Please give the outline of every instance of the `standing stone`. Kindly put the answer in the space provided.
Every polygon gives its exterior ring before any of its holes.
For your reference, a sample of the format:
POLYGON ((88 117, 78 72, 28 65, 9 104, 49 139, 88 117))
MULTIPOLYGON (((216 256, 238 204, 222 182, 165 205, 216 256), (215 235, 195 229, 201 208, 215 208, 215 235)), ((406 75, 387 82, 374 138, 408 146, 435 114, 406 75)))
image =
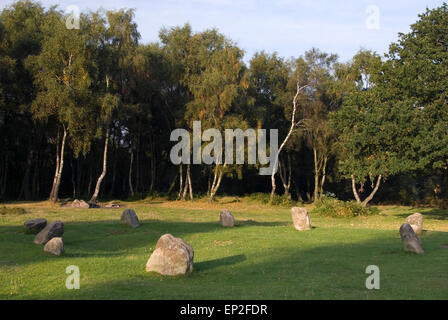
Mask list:
POLYGON ((411 215, 406 218, 406 223, 410 224, 412 228, 417 235, 421 234, 423 229, 423 215, 420 213, 416 213, 411 215))
POLYGON ((47 220, 43 218, 37 218, 39 219, 29 220, 25 221, 24 224, 25 232, 28 233, 37 233, 44 229, 47 224, 47 220))
POLYGON ((164 275, 169 275, 174 276, 193 272, 194 249, 190 245, 183 240, 175 237, 170 234, 166 234, 161 236, 157 243, 156 247, 154 251, 147 262, 146 267, 146 272, 154 271, 164 275))
POLYGON ((64 245, 61 237, 55 237, 48 241, 44 247, 44 251, 58 256, 62 254, 64 251, 64 245))
POLYGON ((70 206, 74 208, 86 208, 86 209, 90 207, 88 203, 86 201, 82 200, 75 199, 71 204, 70 206))
POLYGON ((423 248, 422 247, 420 239, 417 237, 413 229, 410 224, 406 223, 400 227, 400 235, 402 240, 404 251, 417 253, 418 254, 423 254, 424 252, 423 248))
POLYGON ((125 224, 133 228, 139 227, 140 225, 139 219, 138 218, 134 210, 132 209, 127 209, 125 210, 124 210, 121 216, 121 223, 124 224, 125 224))
POLYGON ((293 207, 291 210, 291 214, 294 226, 297 230, 302 231, 309 230, 311 229, 310 218, 308 213, 306 209, 305 208, 297 207, 293 207))
POLYGON ((55 221, 47 226, 37 234, 34 240, 35 245, 36 244, 43 244, 55 237, 60 237, 63 235, 64 231, 64 224, 60 221, 55 221))
POLYGON ((220 222, 223 227, 234 227, 234 218, 230 211, 226 209, 225 209, 221 211, 220 216, 220 222))

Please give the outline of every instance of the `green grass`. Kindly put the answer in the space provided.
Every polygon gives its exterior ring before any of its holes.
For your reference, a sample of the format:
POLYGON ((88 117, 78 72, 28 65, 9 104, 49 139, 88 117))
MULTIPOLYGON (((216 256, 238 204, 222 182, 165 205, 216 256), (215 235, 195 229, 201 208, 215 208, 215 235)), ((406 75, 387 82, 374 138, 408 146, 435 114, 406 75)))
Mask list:
POLYGON ((119 224, 122 209, 80 209, 62 208, 45 203, 11 204, 26 209, 26 214, 0 215, 0 299, 448 299, 448 212, 431 209, 415 209, 407 207, 381 207, 380 215, 343 219, 311 215, 312 231, 300 232, 293 228, 288 208, 257 204, 246 200, 219 199, 218 203, 194 202, 166 202, 160 201, 127 203, 128 207, 134 208, 142 223, 141 227, 133 229, 119 224), (195 250, 193 274, 187 276, 169 277, 145 272, 145 265, 159 237, 165 233, 170 233, 190 243, 195 250), (33 243, 33 235, 23 234, 23 221, 44 216, 49 222, 59 219, 65 223, 64 241, 65 255, 58 257, 45 253, 42 247, 33 243), (422 212, 425 218, 424 233, 421 237, 425 255, 416 255, 403 252, 398 230, 406 216, 415 212, 422 212), (367 290, 365 286, 367 265, 378 265, 381 273, 381 290, 367 290), (80 267, 80 290, 67 290, 64 284, 68 275, 64 272, 69 264, 80 267), (228 207, 236 218, 236 228, 221 228, 219 224, 219 210, 228 207))

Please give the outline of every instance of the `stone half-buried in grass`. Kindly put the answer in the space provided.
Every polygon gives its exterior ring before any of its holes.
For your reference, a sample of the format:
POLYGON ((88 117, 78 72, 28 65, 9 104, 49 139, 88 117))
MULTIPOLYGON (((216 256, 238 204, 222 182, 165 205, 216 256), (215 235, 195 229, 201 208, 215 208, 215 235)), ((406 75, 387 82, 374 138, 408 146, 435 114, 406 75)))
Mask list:
POLYGON ((409 252, 413 252, 419 254, 423 254, 424 252, 420 239, 418 238, 410 224, 406 223, 404 223, 400 228, 400 235, 402 240, 403 246, 404 251, 409 252))
POLYGON ((298 207, 294 207, 292 208, 291 209, 291 214, 294 226, 296 230, 302 231, 311 230, 311 226, 309 214, 305 208, 298 207))
POLYGON ((121 223, 129 226, 133 228, 136 228, 140 226, 140 223, 138 218, 134 210, 132 209, 128 209, 124 210, 121 216, 121 223))
POLYGON ((155 249, 147 262, 146 267, 146 272, 156 272, 165 275, 173 276, 187 274, 193 272, 193 267, 194 251, 192 247, 182 239, 177 238, 170 234, 165 234, 159 238, 155 249))
POLYGON ((61 237, 55 237, 48 241, 44 247, 44 251, 47 252, 48 252, 54 255, 59 256, 64 252, 64 246, 63 241, 61 237))

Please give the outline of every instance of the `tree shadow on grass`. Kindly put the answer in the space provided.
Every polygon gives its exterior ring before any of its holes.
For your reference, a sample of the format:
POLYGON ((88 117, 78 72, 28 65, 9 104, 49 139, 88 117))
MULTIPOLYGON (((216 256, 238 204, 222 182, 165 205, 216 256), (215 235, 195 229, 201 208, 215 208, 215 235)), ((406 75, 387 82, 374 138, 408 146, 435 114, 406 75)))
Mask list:
MULTIPOLYGON (((432 209, 429 211, 417 211, 420 209, 415 209, 413 213, 418 212, 422 214, 424 218, 426 218, 436 220, 448 220, 448 211, 446 210, 436 209, 432 209)), ((405 218, 404 219, 411 215, 412 213, 407 214, 407 213, 403 214, 399 214, 395 215, 398 217, 405 218)))
POLYGON ((235 220, 235 225, 236 227, 253 226, 275 227, 276 226, 287 226, 292 225, 292 221, 291 223, 287 222, 260 222, 250 219, 248 220, 235 220))
POLYGON ((75 292, 61 289, 52 296, 40 297, 50 299, 71 299, 76 298, 91 299, 446 299, 448 284, 446 273, 448 249, 443 247, 444 241, 448 241, 448 232, 437 232, 422 238, 425 255, 419 255, 403 252, 401 239, 386 231, 375 238, 360 241, 355 237, 346 236, 351 240, 348 244, 345 237, 334 243, 319 246, 303 247, 303 244, 312 245, 314 240, 298 235, 302 240, 301 246, 288 246, 288 239, 268 254, 261 255, 252 249, 246 254, 240 254, 212 260, 195 263, 193 273, 188 276, 169 277, 145 272, 143 263, 137 274, 132 269, 128 275, 124 274, 117 278, 110 278, 100 283, 83 286, 81 277, 81 289, 75 292), (381 273, 381 290, 368 290, 365 286, 366 279, 369 275, 365 271, 368 265, 377 265, 381 273))
MULTIPOLYGON (((75 256, 80 257, 98 256, 111 257, 130 254, 133 249, 144 248, 154 248, 159 238, 164 234, 169 233, 176 237, 186 238, 188 243, 188 235, 195 234, 217 232, 227 228, 222 227, 218 222, 197 222, 150 220, 142 220, 139 228, 133 228, 120 224, 120 220, 101 220, 99 221, 77 221, 64 223, 64 231, 63 238, 65 250, 65 257, 75 256)), ((33 243, 35 235, 23 233, 23 226, 15 226, 2 225, 0 229, 0 266, 16 266, 48 260, 48 256, 43 250, 43 245, 37 245, 33 243)), ((267 226, 272 227, 282 225, 282 223, 260 222, 252 220, 238 224, 238 228, 230 228, 230 232, 237 232, 238 229, 250 226, 267 226)))

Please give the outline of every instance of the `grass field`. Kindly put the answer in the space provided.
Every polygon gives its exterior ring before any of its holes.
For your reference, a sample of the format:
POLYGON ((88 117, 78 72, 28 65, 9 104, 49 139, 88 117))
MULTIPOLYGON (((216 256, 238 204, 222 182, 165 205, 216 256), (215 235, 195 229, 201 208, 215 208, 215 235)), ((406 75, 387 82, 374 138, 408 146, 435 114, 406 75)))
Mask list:
POLYGON ((128 208, 134 208, 142 224, 139 228, 133 229, 119 224, 122 209, 84 209, 62 208, 47 202, 7 204, 7 207, 20 207, 26 210, 26 215, 17 213, 0 215, 0 299, 273 299, 448 299, 448 212, 429 208, 381 207, 381 215, 348 219, 321 217, 311 214, 312 231, 301 232, 294 230, 288 208, 267 206, 244 199, 221 198, 211 206, 206 202, 156 201, 125 203, 128 208), (170 233, 187 241, 194 249, 194 272, 189 276, 169 277, 145 272, 145 265, 159 237, 166 233, 170 233), (44 252, 42 247, 33 243, 33 235, 23 234, 23 221, 39 217, 45 218, 50 222, 60 219, 65 223, 64 241, 65 255, 58 257, 44 252), (407 216, 416 212, 424 213, 424 232, 421 238, 425 254, 417 255, 403 252, 398 230, 407 216), (368 265, 378 265, 381 274, 380 290, 368 290, 365 286, 366 275, 365 270, 368 265), (68 290, 65 286, 67 275, 65 271, 70 264, 80 268, 80 290, 68 290), (236 226, 230 229, 219 226, 219 211, 227 207, 235 217, 236 226))

